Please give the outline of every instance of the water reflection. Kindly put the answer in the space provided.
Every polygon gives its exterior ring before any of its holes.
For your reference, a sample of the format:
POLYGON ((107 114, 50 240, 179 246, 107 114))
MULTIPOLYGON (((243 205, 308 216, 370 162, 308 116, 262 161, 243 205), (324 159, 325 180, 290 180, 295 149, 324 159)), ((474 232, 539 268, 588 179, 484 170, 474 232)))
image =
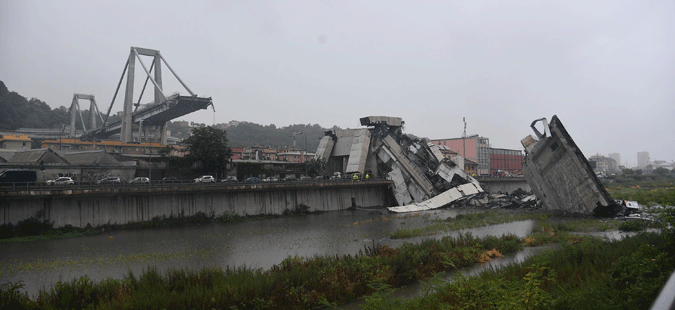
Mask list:
MULTIPOLYGON (((175 268, 198 269, 204 267, 246 266, 266 269, 290 256, 311 257, 315 255, 331 255, 354 254, 373 242, 396 247, 406 242, 418 242, 424 238, 415 238, 403 240, 392 240, 385 236, 398 228, 417 228, 429 225, 431 220, 455 217, 459 214, 480 211, 471 209, 446 209, 403 215, 391 214, 364 210, 338 211, 299 217, 290 217, 231 224, 210 224, 198 226, 136 230, 114 231, 100 235, 68 239, 6 244, 0 244, 0 283, 23 281, 26 291, 32 295, 44 286, 49 287, 59 279, 68 280, 85 275, 96 281, 108 278, 121 278, 130 271, 138 274, 150 266, 155 266, 160 270, 175 268)), ((515 234, 522 237, 531 231, 535 221, 522 221, 431 236, 426 238, 440 238, 446 235, 456 236, 460 233, 469 232, 476 236, 515 234)))

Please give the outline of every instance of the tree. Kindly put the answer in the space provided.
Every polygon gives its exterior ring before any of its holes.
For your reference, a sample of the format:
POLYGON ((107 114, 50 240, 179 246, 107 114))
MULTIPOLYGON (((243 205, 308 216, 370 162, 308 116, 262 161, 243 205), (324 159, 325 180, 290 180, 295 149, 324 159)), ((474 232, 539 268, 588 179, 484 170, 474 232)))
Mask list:
POLYGON ((660 175, 665 175, 669 173, 668 169, 661 167, 659 167, 654 170, 654 172, 655 174, 660 175))
POLYGON ((314 158, 304 163, 306 164, 305 165, 306 172, 309 176, 314 177, 318 175, 322 175, 325 170, 327 165, 326 161, 320 158, 314 158))
POLYGON ((232 153, 231 149, 227 145, 226 131, 208 126, 206 127, 193 128, 191 136, 184 141, 190 154, 189 156, 201 162, 203 171, 213 173, 216 177, 225 169, 226 163, 230 160, 232 153))
POLYGON ((166 157, 175 149, 174 146, 170 145, 166 145, 168 146, 163 147, 158 151, 159 155, 163 158, 166 157))

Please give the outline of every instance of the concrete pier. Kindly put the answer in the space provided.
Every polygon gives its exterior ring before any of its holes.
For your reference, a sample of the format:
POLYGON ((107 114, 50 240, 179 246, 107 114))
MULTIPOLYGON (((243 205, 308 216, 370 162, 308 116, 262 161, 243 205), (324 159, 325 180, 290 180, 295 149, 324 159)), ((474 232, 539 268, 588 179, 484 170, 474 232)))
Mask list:
POLYGON ((342 210, 352 207, 366 207, 391 206, 390 180, 374 181, 364 182, 341 182, 283 183, 192 185, 152 187, 124 187, 77 189, 42 189, 0 193, 0 224, 14 224, 29 218, 45 219, 54 222, 54 228, 70 225, 75 227, 98 226, 104 224, 125 224, 134 222, 149 221, 156 217, 189 216, 202 212, 208 215, 219 215, 226 213, 241 215, 280 214, 287 210, 295 211, 296 206, 303 204, 309 207, 309 211, 327 211, 342 210))

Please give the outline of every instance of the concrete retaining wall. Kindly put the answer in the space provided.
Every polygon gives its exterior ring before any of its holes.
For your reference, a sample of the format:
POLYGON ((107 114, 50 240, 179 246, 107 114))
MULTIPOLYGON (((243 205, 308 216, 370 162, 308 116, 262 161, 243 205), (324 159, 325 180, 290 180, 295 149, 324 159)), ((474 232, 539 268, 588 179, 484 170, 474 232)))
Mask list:
POLYGON ((15 223, 32 217, 54 221, 54 228, 69 225, 77 227, 96 226, 104 224, 122 224, 151 220, 155 217, 190 216, 201 212, 216 216, 226 213, 241 215, 281 214, 286 210, 294 211, 297 205, 302 204, 309 206, 310 211, 326 211, 343 210, 353 206, 365 207, 388 206, 391 195, 388 182, 373 182, 369 184, 364 182, 356 184, 317 184, 298 186, 243 185, 225 187, 221 186, 161 188, 123 188, 47 191, 25 193, 21 195, 0 197, 0 214, 1 224, 15 223))
POLYGON ((511 193, 519 188, 527 192, 533 191, 525 178, 481 178, 477 180, 484 186, 484 190, 491 194, 503 193, 501 194, 511 193))

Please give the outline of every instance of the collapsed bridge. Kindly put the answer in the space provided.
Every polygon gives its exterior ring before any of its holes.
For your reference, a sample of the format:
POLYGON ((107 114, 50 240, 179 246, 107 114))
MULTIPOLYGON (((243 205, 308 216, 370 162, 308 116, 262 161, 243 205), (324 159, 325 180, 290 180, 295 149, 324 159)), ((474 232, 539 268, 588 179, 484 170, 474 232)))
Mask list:
POLYGON ((70 110, 71 117, 70 124, 70 136, 75 137, 76 110, 80 114, 82 121, 82 126, 85 132, 83 136, 87 139, 105 139, 116 134, 120 134, 120 140, 125 143, 132 142, 134 129, 138 129, 138 140, 141 141, 141 136, 145 136, 145 141, 149 141, 151 136, 160 143, 165 145, 167 140, 166 131, 166 123, 171 120, 211 106, 215 110, 211 97, 199 97, 193 93, 168 64, 158 50, 135 47, 131 47, 129 56, 111 103, 104 118, 100 117, 100 112, 93 95, 74 94, 70 110), (167 97, 163 90, 162 73, 162 62, 191 96, 183 96, 176 94, 167 97), (108 123, 109 117, 123 81, 126 73, 126 83, 124 103, 122 109, 122 120, 108 123), (137 60, 146 74, 146 79, 137 101, 134 103, 135 66, 137 60), (91 101, 89 128, 85 124, 78 102, 79 98, 91 101), (148 104, 141 105, 141 101, 149 81, 152 83, 154 91, 154 101, 148 104), (149 70, 140 56, 152 56, 152 62, 149 70), (99 115, 100 127, 95 116, 95 115, 99 115), (155 132, 150 135, 150 131, 155 132))
POLYGON ((463 200, 483 191, 479 183, 458 165, 459 158, 451 159, 444 157, 437 146, 424 139, 414 139, 402 133, 404 122, 400 117, 376 116, 369 116, 360 119, 361 124, 369 128, 337 130, 328 130, 320 141, 316 153, 316 157, 326 161, 328 170, 361 177, 366 175, 384 177, 393 180, 393 192, 398 206, 387 208, 393 212, 408 212, 433 209, 463 200))

